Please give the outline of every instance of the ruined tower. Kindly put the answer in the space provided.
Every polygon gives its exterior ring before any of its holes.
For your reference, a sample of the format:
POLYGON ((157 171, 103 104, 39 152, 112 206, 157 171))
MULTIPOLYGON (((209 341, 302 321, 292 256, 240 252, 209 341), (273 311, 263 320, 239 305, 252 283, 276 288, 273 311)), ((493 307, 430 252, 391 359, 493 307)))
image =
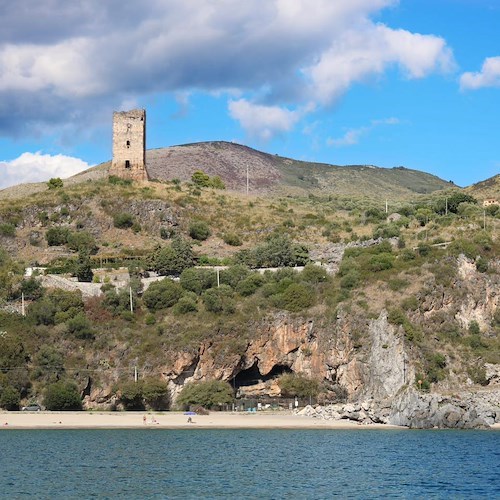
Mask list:
POLYGON ((117 176, 124 179, 141 180, 147 180, 146 159, 145 153, 146 139, 146 113, 144 109, 133 110, 113 113, 113 156, 112 163, 109 174, 117 176))

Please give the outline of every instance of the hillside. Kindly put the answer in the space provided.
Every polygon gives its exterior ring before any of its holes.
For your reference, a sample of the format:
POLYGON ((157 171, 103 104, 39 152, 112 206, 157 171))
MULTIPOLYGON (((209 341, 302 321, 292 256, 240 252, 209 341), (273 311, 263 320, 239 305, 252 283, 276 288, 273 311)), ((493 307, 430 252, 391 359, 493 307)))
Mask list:
POLYGON ((146 153, 149 176, 153 179, 168 180, 177 178, 183 181, 188 181, 195 170, 202 170, 211 176, 219 175, 229 189, 245 193, 247 167, 249 174, 249 186, 252 193, 261 194, 267 192, 301 194, 309 192, 350 196, 388 197, 392 199, 401 199, 418 193, 427 194, 445 188, 454 187, 453 183, 446 182, 433 175, 401 167, 390 169, 359 165, 339 166, 301 161, 261 152, 239 144, 224 142, 207 142, 150 150, 146 153))
MULTIPOLYGON (((14 409, 28 401, 46 402, 48 390, 72 391, 76 407, 119 409, 174 407, 190 385, 217 380, 226 390, 227 400, 242 405, 257 399, 283 405, 292 396, 306 402, 337 403, 326 414, 363 422, 398 422, 408 426, 485 427, 500 420, 500 368, 499 239, 500 210, 494 205, 484 210, 481 203, 457 187, 422 195, 401 186, 406 182, 414 189, 427 175, 402 169, 317 166, 308 169, 313 181, 299 178, 298 164, 246 149, 247 158, 258 156, 263 195, 206 187, 190 181, 189 167, 231 180, 235 162, 211 171, 208 165, 184 166, 187 182, 171 179, 139 184, 108 176, 105 163, 64 182, 64 187, 34 192, 0 200, 0 407, 14 409), (363 185, 369 178, 380 194, 391 184, 403 199, 390 198, 387 213, 384 200, 362 195, 332 194, 326 180, 346 173, 363 185), (25 266, 45 265, 47 276, 24 277, 25 266), (275 168, 267 183, 263 172, 267 166, 275 168), (299 186, 300 182, 317 185, 309 190, 299 186), (136 385, 132 378, 136 367, 140 380, 136 385), (21 315, 24 294, 26 316, 21 315)), ((234 146, 240 160, 242 146, 234 146)))

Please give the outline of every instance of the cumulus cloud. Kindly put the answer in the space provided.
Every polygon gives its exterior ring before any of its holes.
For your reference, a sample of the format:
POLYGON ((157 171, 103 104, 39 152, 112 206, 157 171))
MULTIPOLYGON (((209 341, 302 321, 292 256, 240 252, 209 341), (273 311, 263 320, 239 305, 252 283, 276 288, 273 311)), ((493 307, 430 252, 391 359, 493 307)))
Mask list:
POLYGON ((460 80, 460 86, 462 90, 475 90, 486 87, 500 87, 500 56, 490 57, 485 59, 480 72, 467 72, 462 74, 460 80))
POLYGON ((370 125, 360 127, 347 130, 344 135, 338 138, 328 138, 326 142, 328 146, 338 147, 351 146, 359 143, 361 137, 367 134, 375 128, 384 125, 396 125, 401 123, 399 119, 394 117, 384 119, 377 119, 371 121, 370 125))
POLYGON ((17 158, 10 161, 0 161, 0 189, 15 185, 22 183, 46 181, 54 177, 66 178, 87 169, 91 166, 80 159, 59 154, 53 156, 48 154, 25 152, 17 158))
POLYGON ((118 0, 74 2, 63 0, 25 0, 11 3, 1 0, 2 14, 0 18, 0 132, 6 134, 35 129, 42 130, 44 124, 56 125, 78 120, 95 121, 127 99, 163 93, 228 92, 228 101, 234 93, 241 93, 242 103, 230 105, 230 111, 250 133, 269 137, 276 131, 289 130, 282 122, 296 123, 298 115, 288 109, 309 109, 334 102, 354 83, 382 74, 391 65, 398 65, 408 78, 422 78, 434 71, 448 69, 453 66, 453 57, 443 38, 397 30, 370 20, 382 9, 397 4, 397 0, 228 0, 144 0, 140 2, 122 2, 118 0), (250 105, 264 112, 260 120, 252 114, 250 105), (256 121, 266 132, 260 133, 255 126, 256 121))
POLYGON ((269 139, 277 133, 287 132, 292 129, 295 124, 300 118, 301 111, 294 111, 275 106, 267 106, 254 104, 244 99, 234 100, 229 102, 229 109, 231 117, 237 120, 246 131, 252 136, 265 141, 269 139))

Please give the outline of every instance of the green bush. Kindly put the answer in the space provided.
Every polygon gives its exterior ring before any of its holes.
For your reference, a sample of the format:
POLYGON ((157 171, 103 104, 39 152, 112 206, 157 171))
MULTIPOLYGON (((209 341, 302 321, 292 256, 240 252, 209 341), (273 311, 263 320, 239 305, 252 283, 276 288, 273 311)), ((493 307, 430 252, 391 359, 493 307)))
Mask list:
POLYGON ((191 406, 201 406, 205 408, 209 408, 232 403, 234 399, 233 396, 233 390, 228 382, 217 380, 197 382, 186 384, 183 388, 177 399, 177 406, 187 409, 191 406))
POLYGON ((62 182, 61 178, 51 178, 47 183, 48 188, 51 189, 55 189, 62 188, 63 186, 63 180, 62 182))
POLYGON ((167 278, 160 281, 152 283, 144 293, 143 298, 144 303, 150 310, 154 311, 166 308, 171 307, 177 303, 183 293, 183 289, 180 284, 173 281, 167 278))
POLYGON ((254 294, 257 290, 260 287, 264 284, 265 280, 262 275, 257 273, 253 273, 238 283, 236 289, 239 294, 245 297, 254 294))
POLYGON ((131 381, 120 383, 117 389, 117 393, 118 399, 123 405, 125 409, 130 410, 137 410, 144 409, 143 392, 142 383, 131 381))
POLYGON ((193 221, 189 227, 189 233, 190 237, 194 239, 199 241, 203 241, 207 239, 211 234, 210 228, 206 222, 202 221, 193 221))
POLYGON ((161 275, 179 275, 186 269, 194 266, 194 257, 191 245, 181 238, 175 237, 169 246, 161 247, 156 250, 149 258, 149 268, 161 275))
POLYGON ((298 312, 313 305, 314 301, 314 294, 311 288, 301 283, 291 283, 282 294, 282 304, 285 309, 292 312, 298 312))
POLYGON ((225 243, 231 246, 240 246, 242 245, 242 241, 240 237, 235 233, 224 233, 222 238, 225 243))
POLYGON ((68 241, 69 236, 70 232, 68 228, 58 227, 54 227, 48 229, 45 235, 47 242, 48 246, 60 246, 65 245, 68 241))
POLYGON ((211 312, 216 313, 232 314, 235 310, 235 306, 233 298, 233 291, 231 287, 227 285, 222 285, 217 288, 211 288, 202 293, 202 299, 206 309, 211 312))
POLYGON ((72 318, 68 320, 67 325, 67 332, 79 339, 86 340, 93 339, 94 335, 92 330, 90 321, 87 318, 83 312, 76 315, 72 318))
POLYGON ((300 275, 300 279, 305 282, 313 284, 316 284, 328 281, 328 274, 325 268, 311 263, 306 265, 300 275))
POLYGON ((95 254, 98 249, 95 238, 87 231, 77 231, 79 232, 69 233, 67 237, 67 246, 72 250, 78 252, 84 252, 88 254, 95 254))
POLYGON ((3 386, 5 387, 0 387, 0 407, 6 410, 15 411, 19 409, 20 399, 20 395, 19 391, 10 385, 3 386))
POLYGON ((131 214, 123 212, 122 212, 115 214, 113 218, 114 227, 118 228, 123 229, 131 228, 132 227, 134 223, 134 219, 131 214))
POLYGON ((180 274, 180 283, 183 288, 199 295, 206 289, 214 287, 216 284, 216 271, 212 269, 188 268, 180 274))
POLYGON ((278 380, 278 384, 281 390, 281 394, 286 397, 299 397, 301 398, 316 397, 320 390, 320 384, 318 380, 310 378, 302 374, 297 374, 289 373, 281 376, 278 380))
POLYGON ((14 237, 16 233, 16 229, 14 225, 10 223, 4 223, 0 224, 0 235, 3 236, 10 237, 14 237))
POLYGON ((82 404, 80 394, 75 383, 70 381, 59 381, 55 383, 48 385, 45 392, 44 401, 44 406, 49 410, 54 411, 58 411, 81 410, 82 404))
POLYGON ((238 264, 229 267, 220 271, 220 283, 223 284, 228 285, 233 288, 233 289, 237 287, 239 283, 245 279, 250 275, 250 271, 248 267, 244 265, 238 264))
POLYGON ((393 267, 393 263, 394 257, 390 254, 382 253, 377 255, 373 255, 370 259, 368 263, 368 269, 373 272, 378 272, 384 270, 390 269, 393 267))
POLYGON ((142 390, 142 398, 146 406, 154 410, 164 410, 169 408, 169 397, 168 384, 164 380, 149 378, 141 382, 142 390))
POLYGON ((484 273, 488 271, 489 265, 488 260, 482 257, 479 257, 476 262, 476 268, 478 272, 484 273))
POLYGON ((192 297, 188 296, 182 296, 174 307, 174 313, 179 314, 187 314, 193 312, 197 312, 198 309, 196 300, 192 297))

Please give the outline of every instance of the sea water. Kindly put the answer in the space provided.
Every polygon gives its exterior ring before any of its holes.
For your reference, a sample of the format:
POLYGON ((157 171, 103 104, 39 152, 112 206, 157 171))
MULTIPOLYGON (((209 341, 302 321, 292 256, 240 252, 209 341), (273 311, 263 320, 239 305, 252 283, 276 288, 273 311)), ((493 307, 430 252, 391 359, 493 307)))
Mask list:
POLYGON ((318 430, 210 430, 198 429, 180 430, 142 429, 138 430, 6 430, 0 432, 0 498, 237 498, 277 499, 286 498, 326 499, 332 498, 500 498, 500 431, 318 430))

